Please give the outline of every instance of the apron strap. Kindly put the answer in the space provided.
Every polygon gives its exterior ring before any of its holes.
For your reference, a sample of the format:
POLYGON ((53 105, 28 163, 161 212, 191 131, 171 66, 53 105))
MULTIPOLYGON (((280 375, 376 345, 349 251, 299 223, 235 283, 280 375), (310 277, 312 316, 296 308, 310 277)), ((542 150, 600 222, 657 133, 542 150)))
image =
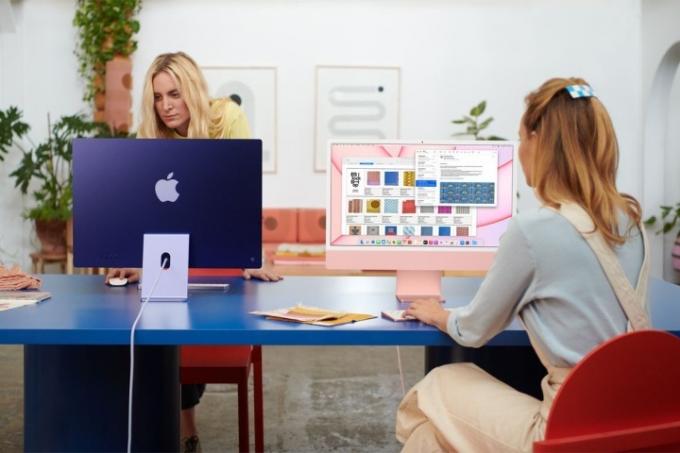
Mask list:
POLYGON ((639 225, 644 247, 644 256, 636 287, 632 287, 615 253, 599 232, 595 231, 594 225, 588 213, 577 203, 562 203, 559 210, 553 209, 569 221, 584 238, 595 254, 617 298, 629 321, 628 330, 636 330, 651 329, 651 324, 646 307, 646 298, 649 272, 648 247, 646 232, 643 226, 639 225))
MULTIPOLYGON (((574 203, 563 203, 559 210, 548 207, 559 213, 569 221, 584 238, 595 254, 616 296, 619 303, 628 319, 628 330, 649 329, 651 325, 646 309, 646 299, 649 269, 648 254, 649 249, 645 229, 639 225, 644 247, 644 253, 643 262, 638 279, 636 288, 632 287, 615 253, 599 232, 595 232, 593 223, 590 217, 582 207, 574 203)), ((548 371, 548 375, 542 383, 544 400, 540 410, 541 416, 547 421, 552 402, 558 390, 571 371, 573 367, 557 367, 550 362, 546 353, 535 339, 520 317, 533 348, 541 361, 548 371)))

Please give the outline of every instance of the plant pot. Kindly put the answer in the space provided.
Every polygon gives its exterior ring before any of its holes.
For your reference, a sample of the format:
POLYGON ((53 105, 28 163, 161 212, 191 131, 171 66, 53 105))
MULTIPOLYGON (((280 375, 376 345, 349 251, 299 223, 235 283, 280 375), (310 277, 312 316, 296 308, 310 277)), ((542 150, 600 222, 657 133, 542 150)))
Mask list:
POLYGON ((116 131, 127 132, 131 124, 131 118, 132 98, 131 94, 132 80, 131 76, 132 66, 131 61, 128 57, 116 56, 106 63, 105 87, 105 113, 106 121, 112 129, 116 131))
POLYGON ((94 96, 94 100, 95 110, 103 110, 105 109, 106 101, 106 97, 104 92, 102 91, 97 91, 94 96))
POLYGON ((41 249, 40 253, 45 254, 66 254, 66 221, 60 220, 35 220, 36 229, 36 233, 41 243, 41 249))
POLYGON ((93 118, 95 122, 105 123, 106 121, 105 113, 104 110, 98 110, 93 113, 93 118))
POLYGON ((671 253, 672 261, 673 268, 678 271, 680 271, 680 236, 676 238, 674 246, 672 249, 671 253))

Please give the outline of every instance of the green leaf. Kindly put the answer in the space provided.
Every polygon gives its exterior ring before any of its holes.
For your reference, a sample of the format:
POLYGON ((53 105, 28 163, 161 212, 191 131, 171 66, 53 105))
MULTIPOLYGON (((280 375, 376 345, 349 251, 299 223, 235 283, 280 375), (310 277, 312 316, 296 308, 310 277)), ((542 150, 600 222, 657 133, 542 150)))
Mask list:
POLYGON ((15 186, 23 193, 27 193, 32 188, 31 194, 36 206, 28 210, 24 215, 29 218, 41 218, 48 219, 53 218, 66 219, 71 215, 72 205, 72 138, 79 137, 104 136, 109 137, 113 135, 106 124, 90 122, 81 114, 64 116, 51 126, 50 133, 46 141, 39 143, 23 153, 20 163, 10 176, 15 179, 15 186))
POLYGON ((652 226, 656 223, 657 219, 656 216, 650 216, 650 217, 643 221, 646 226, 652 226))
POLYGON ((77 2, 73 22, 78 32, 76 54, 80 74, 85 80, 86 90, 82 98, 88 102, 93 99, 97 89, 92 82, 94 76, 103 74, 105 64, 116 54, 127 56, 138 47, 134 35, 140 31, 140 24, 136 17, 141 7, 141 0, 85 0, 77 2))
POLYGON ((473 107, 470 111, 470 115, 474 117, 478 117, 485 111, 486 105, 486 101, 481 101, 477 106, 473 107))
POLYGON ((470 135, 474 136, 475 140, 507 140, 501 136, 492 135, 485 137, 480 136, 480 132, 488 127, 493 121, 495 117, 491 117, 481 120, 480 116, 486 111, 486 101, 484 100, 472 108, 469 115, 464 115, 460 118, 452 121, 452 123, 466 126, 466 131, 452 134, 452 136, 470 135))
POLYGON ((0 161, 4 160, 3 154, 7 154, 9 152, 9 148, 14 144, 28 132, 30 128, 29 125, 21 120, 22 116, 22 112, 15 106, 11 106, 6 110, 0 110, 0 161))
POLYGON ((493 117, 489 117, 489 118, 481 122, 479 126, 479 130, 482 130, 486 128, 492 122, 494 118, 493 117))

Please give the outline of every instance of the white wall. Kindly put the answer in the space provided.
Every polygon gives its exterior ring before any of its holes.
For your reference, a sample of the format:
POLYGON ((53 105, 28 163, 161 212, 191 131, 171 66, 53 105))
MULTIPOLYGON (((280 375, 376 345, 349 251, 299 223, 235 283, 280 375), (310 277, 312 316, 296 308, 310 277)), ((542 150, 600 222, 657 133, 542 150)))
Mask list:
MULTIPOLYGON (((647 119, 654 118, 654 124, 647 125, 646 147, 643 158, 643 182, 645 190, 643 199, 647 215, 658 214, 658 206, 662 204, 675 204, 680 201, 680 128, 680 73, 676 72, 680 61, 679 55, 670 66, 661 67, 660 63, 671 47, 680 43, 680 2, 673 0, 645 0, 642 4, 642 76, 644 113, 647 119), (660 122, 649 109, 658 108, 658 100, 650 97, 654 81, 659 79, 663 70, 669 74, 668 86, 662 91, 661 95, 667 103, 667 111, 662 111, 660 122)), ((668 235, 664 238, 658 236, 651 236, 654 255, 653 269, 657 275, 663 272, 664 279, 677 281, 678 275, 673 271, 670 261, 670 251, 675 235, 668 235)))
MULTIPOLYGON (((496 118, 492 132, 515 139, 525 94, 550 76, 581 75, 590 81, 609 107, 620 134, 624 156, 635 156, 639 147, 640 86, 638 65, 631 65, 639 56, 639 1, 566 2, 450 1, 314 1, 292 2, 278 0, 184 1, 146 0, 141 15, 140 45, 134 59, 135 99, 139 99, 144 72, 155 55, 164 51, 185 50, 202 65, 277 65, 279 78, 278 139, 278 174, 264 176, 264 200, 266 206, 324 206, 325 174, 313 173, 314 84, 315 64, 394 65, 402 67, 401 138, 445 139, 456 130, 450 122, 483 98, 488 100, 490 113, 496 118)), ((622 158, 621 183, 625 190, 640 194, 641 187, 635 157, 622 158)), ((521 202, 529 202, 531 196, 526 192, 521 202)))
MULTIPOLYGON (((5 109, 11 105, 17 105, 23 112, 25 121, 31 125, 30 137, 36 143, 47 138, 47 113, 54 120, 65 114, 73 114, 84 108, 82 101, 83 85, 77 73, 77 64, 74 52, 75 31, 71 24, 75 6, 75 0, 21 0, 10 2, 14 18, 15 31, 0 30, 0 108, 5 109)), ((20 264, 24 269, 30 269, 29 253, 38 249, 32 223, 23 219, 22 214, 32 201, 32 196, 22 196, 18 189, 14 189, 14 180, 8 177, 21 157, 17 149, 0 164, 0 262, 20 264)))
MULTIPOLYGON (((145 0, 140 15, 139 49, 134 56, 133 89, 136 121, 143 74, 154 56, 161 52, 185 50, 202 65, 261 65, 278 67, 278 173, 264 176, 264 206, 324 206, 325 174, 313 172, 315 65, 394 65, 402 68, 401 138, 446 139, 457 130, 450 122, 483 98, 487 100, 489 113, 496 118, 489 132, 515 139, 525 94, 549 77, 578 75, 588 79, 608 108, 618 132, 621 149, 619 189, 641 197, 643 71, 650 62, 642 59, 642 0, 561 1, 451 0, 349 0, 342 2, 327 0, 224 0, 145 0)), ((73 54, 75 33, 71 24, 75 0, 21 0, 14 3, 16 34, 0 34, 0 108, 17 102, 23 108, 38 140, 45 127, 44 115, 47 110, 56 116, 79 109, 82 90, 73 54)), ((15 233, 20 203, 10 181, 0 174, 0 259, 10 249, 26 256, 29 245, 15 233)), ((520 208, 533 205, 531 194, 523 187, 520 208)), ((673 20, 680 16, 668 1, 673 20)))
MULTIPOLYGON (((680 200, 680 126, 680 82, 680 69, 676 74, 672 88, 670 97, 671 101, 668 119, 667 140, 665 151, 665 159, 666 164, 665 168, 664 185, 664 203, 670 204, 676 207, 680 200)), ((670 253, 675 241, 678 229, 676 229, 673 234, 669 234, 664 238, 663 259, 663 275, 666 280, 680 282, 680 272, 673 269, 671 262, 671 255, 670 253)), ((680 41, 680 33, 677 37, 679 43, 680 41)))

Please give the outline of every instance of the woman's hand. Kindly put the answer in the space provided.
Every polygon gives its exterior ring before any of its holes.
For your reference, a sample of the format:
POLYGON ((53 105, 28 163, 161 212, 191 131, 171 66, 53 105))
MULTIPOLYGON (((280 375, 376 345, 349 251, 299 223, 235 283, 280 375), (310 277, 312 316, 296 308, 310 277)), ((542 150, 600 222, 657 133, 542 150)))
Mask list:
POLYGON ((257 279, 264 281, 271 281, 275 282, 283 279, 283 277, 271 270, 266 268, 259 269, 245 269, 243 272, 243 278, 247 280, 252 278, 257 279))
POLYGON ((425 323, 436 327, 443 332, 447 332, 447 324, 450 312, 444 309, 441 302, 435 298, 429 298, 425 299, 416 299, 410 303, 409 307, 405 311, 405 315, 410 315, 425 323))
POLYGON ((140 273, 138 269, 126 268, 110 268, 105 278, 105 283, 109 283, 110 278, 126 278, 128 281, 128 283, 133 283, 139 281, 140 273))

